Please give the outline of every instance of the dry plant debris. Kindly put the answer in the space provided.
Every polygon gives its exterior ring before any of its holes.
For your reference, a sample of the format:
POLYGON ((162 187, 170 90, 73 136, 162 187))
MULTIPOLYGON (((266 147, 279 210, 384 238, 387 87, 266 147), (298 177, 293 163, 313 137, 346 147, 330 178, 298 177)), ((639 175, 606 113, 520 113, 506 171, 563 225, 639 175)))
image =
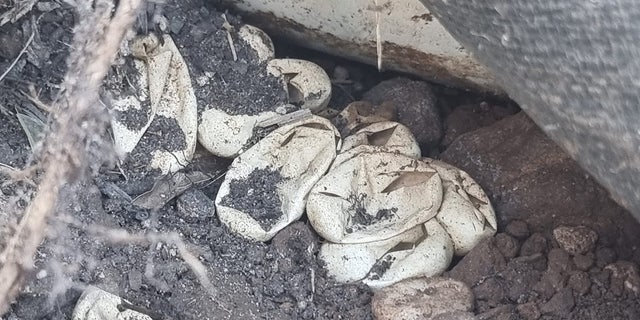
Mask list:
MULTIPOLYGON (((81 20, 75 29, 73 50, 68 60, 69 68, 64 81, 64 94, 52 114, 53 122, 42 152, 42 160, 38 165, 43 173, 37 193, 27 208, 18 226, 0 256, 0 314, 4 313, 20 291, 28 272, 32 268, 34 255, 44 236, 48 218, 54 209, 60 188, 68 183, 72 183, 86 176, 91 155, 97 148, 101 148, 101 137, 106 129, 108 118, 98 102, 98 91, 125 34, 134 21, 142 1, 138 0, 122 0, 115 9, 110 1, 81 2, 75 3, 81 20)), ((19 10, 13 18, 23 14, 19 10)))

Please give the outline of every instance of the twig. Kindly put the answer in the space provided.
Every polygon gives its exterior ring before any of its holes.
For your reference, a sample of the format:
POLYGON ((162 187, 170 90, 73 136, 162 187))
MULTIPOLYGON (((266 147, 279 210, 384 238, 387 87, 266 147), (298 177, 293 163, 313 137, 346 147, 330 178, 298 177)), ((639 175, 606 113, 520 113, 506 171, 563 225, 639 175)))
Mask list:
POLYGON ((14 60, 5 72, 1 75, 0 76, 0 83, 15 66, 24 53, 28 50, 29 45, 31 44, 34 39, 35 35, 35 31, 33 31, 22 49, 19 54, 14 60))
POLYGON ((378 71, 381 71, 382 67, 382 46, 381 35, 380 26, 381 16, 380 12, 382 8, 378 6, 378 0, 374 0, 375 7, 376 27, 376 43, 377 61, 377 65, 378 71))
POLYGON ((233 27, 228 21, 225 14, 222 14, 222 17, 225 21, 223 25, 223 27, 226 31, 227 35, 227 39, 229 43, 229 45, 231 49, 234 61, 237 61, 238 58, 234 43, 231 34, 232 29, 233 31, 233 27))
POLYGON ((257 126, 263 128, 269 127, 275 125, 281 126, 289 123, 309 118, 313 115, 309 109, 301 109, 294 112, 282 115, 278 115, 264 120, 258 123, 257 126))

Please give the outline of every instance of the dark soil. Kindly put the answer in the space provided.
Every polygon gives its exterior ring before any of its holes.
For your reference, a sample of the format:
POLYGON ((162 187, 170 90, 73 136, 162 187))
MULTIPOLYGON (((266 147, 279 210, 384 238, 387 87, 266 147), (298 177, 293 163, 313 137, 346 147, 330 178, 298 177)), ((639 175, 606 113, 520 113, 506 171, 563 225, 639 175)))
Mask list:
MULTIPOLYGON (((188 64, 191 77, 201 81, 194 81, 194 88, 200 109, 216 108, 232 115, 255 115, 268 110, 272 111, 288 102, 288 96, 279 79, 266 72, 266 63, 256 63, 258 56, 247 43, 232 33, 238 60, 234 61, 226 30, 222 27, 225 22, 222 13, 211 7, 201 0, 189 0, 187 1, 175 1, 165 7, 164 13, 168 19, 172 37, 188 64)), ((240 19, 232 15, 226 14, 227 20, 237 31, 240 27, 240 19)))
MULTIPOLYGON (((85 285, 94 285, 128 299, 132 304, 164 319, 371 319, 371 291, 362 284, 340 285, 328 278, 316 256, 321 241, 305 221, 299 221, 282 230, 269 243, 256 243, 232 234, 217 219, 213 202, 220 180, 190 189, 158 210, 141 209, 132 204, 132 197, 153 188, 155 173, 141 172, 138 178, 125 177, 115 168, 108 168, 93 181, 64 188, 46 240, 36 255, 35 268, 25 288, 4 319, 67 319, 85 285), (188 250, 205 266, 217 293, 210 295, 181 256, 179 244, 173 235, 181 238, 188 250)), ((560 249, 550 232, 534 232, 522 220, 499 225, 500 233, 455 263, 448 275, 469 283, 476 296, 476 313, 483 319, 637 319, 640 315, 640 306, 635 285, 640 283, 635 272, 613 274, 615 270, 634 270, 638 259, 620 255, 624 248, 638 244, 608 242, 602 233, 594 249, 582 255, 572 256, 560 249), (620 259, 631 260, 631 267, 621 264, 620 259), (606 268, 612 263, 619 263, 618 269, 606 268)), ((189 66, 200 108, 216 107, 234 114, 254 114, 288 99, 274 77, 267 76, 264 67, 252 63, 257 58, 241 40, 234 38, 239 60, 233 61, 220 13, 200 0, 176 1, 165 6, 169 29, 189 66)), ((31 34, 36 31, 33 44, 0 85, 0 163, 20 169, 30 162, 31 152, 27 139, 15 116, 15 111, 32 104, 20 91, 28 93, 33 85, 38 99, 49 106, 56 101, 64 73, 74 19, 73 10, 61 1, 59 6, 37 8, 17 23, 0 26, 0 72, 7 69, 31 34)), ((365 91, 389 76, 379 74, 372 68, 304 50, 300 51, 280 42, 278 54, 314 60, 325 68, 334 81, 332 108, 343 109, 349 102, 361 99, 365 91)), ((445 128, 455 126, 448 116, 456 113, 458 105, 477 105, 488 98, 442 87, 434 87, 445 128)), ((229 165, 228 161, 209 156, 195 159, 189 170, 209 170, 216 177, 229 165)), ((0 202, 11 199, 23 206, 25 195, 18 194, 18 185, 3 175, 0 202)), ((484 118, 502 118, 512 105, 496 100, 490 104, 502 106, 497 115, 487 116, 486 106, 469 108, 484 118)), ((477 119, 471 127, 457 125, 458 131, 466 131, 489 124, 477 119)), ((165 149, 180 149, 180 141, 168 140, 165 149)), ((236 29, 241 21, 238 17, 226 14, 228 20, 236 29)), ((381 273, 389 266, 382 260, 373 271, 381 273)), ((235 194, 241 199, 241 191, 257 187, 246 185, 235 194)), ((379 212, 375 219, 384 219, 390 212, 379 212)), ((466 119, 470 112, 466 112, 457 119, 466 119)), ((575 218, 574 224, 579 225, 584 221, 575 218)))
POLYGON ((247 212, 250 216, 260 223, 261 227, 266 231, 270 230, 283 214, 281 201, 277 192, 277 187, 284 179, 278 170, 271 168, 257 169, 251 172, 248 177, 242 180, 231 180, 229 187, 229 194, 221 199, 220 204, 243 212, 247 212))

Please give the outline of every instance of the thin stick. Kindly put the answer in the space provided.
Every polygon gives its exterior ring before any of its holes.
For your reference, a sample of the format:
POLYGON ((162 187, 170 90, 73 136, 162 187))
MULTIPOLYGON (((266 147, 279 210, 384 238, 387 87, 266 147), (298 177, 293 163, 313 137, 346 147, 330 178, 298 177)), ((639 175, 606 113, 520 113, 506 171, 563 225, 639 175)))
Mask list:
POLYGON ((380 12, 382 8, 378 6, 378 0, 374 0, 375 6, 376 28, 376 41, 377 61, 377 65, 378 71, 382 71, 382 49, 381 32, 380 28, 381 16, 380 12))
POLYGON ((19 54, 5 72, 1 75, 0 76, 0 83, 7 75, 15 66, 24 53, 25 53, 30 45, 34 39, 35 35, 35 31, 33 32, 32 32, 29 38, 23 48, 19 54))
POLYGON ((227 39, 232 52, 233 58, 236 62, 238 58, 234 43, 231 35, 231 31, 233 28, 229 22, 228 21, 225 14, 222 14, 222 17, 225 21, 223 25, 223 27, 226 31, 227 35, 227 39))

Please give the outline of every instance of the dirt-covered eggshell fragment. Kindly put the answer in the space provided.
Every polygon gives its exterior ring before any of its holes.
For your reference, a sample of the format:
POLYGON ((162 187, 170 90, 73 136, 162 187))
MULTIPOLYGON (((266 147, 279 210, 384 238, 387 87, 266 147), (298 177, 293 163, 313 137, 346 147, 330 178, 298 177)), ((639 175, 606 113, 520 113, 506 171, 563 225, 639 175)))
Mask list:
POLYGON ((152 317, 148 315, 135 310, 135 308, 122 308, 123 302, 131 305, 129 302, 124 300, 120 297, 92 286, 88 286, 78 300, 71 316, 71 320, 106 320, 117 319, 140 320, 152 320, 152 317))
MULTIPOLYGON (((114 135, 116 149, 121 156, 125 156, 134 151, 145 135, 157 135, 159 132, 149 132, 155 121, 162 121, 157 126, 162 128, 163 132, 173 138, 174 144, 169 148, 160 144, 145 147, 145 152, 150 152, 150 168, 159 170, 164 173, 174 172, 184 167, 191 159, 194 153, 197 139, 197 104, 187 66, 178 49, 169 35, 164 35, 163 41, 159 41, 153 34, 142 37, 136 38, 131 45, 133 54, 135 58, 133 62, 134 71, 131 77, 137 91, 130 95, 115 99, 113 103, 114 109, 121 115, 112 119, 112 128, 114 135), (132 127, 130 123, 138 121, 141 112, 145 112, 145 121, 136 127, 132 127)), ((168 137, 161 137, 165 142, 168 137)))
POLYGON ((275 51, 273 43, 270 37, 262 30, 254 26, 245 24, 240 28, 238 32, 238 36, 248 44, 256 53, 260 62, 266 62, 271 60, 275 58, 275 51))
POLYGON ((233 115, 219 109, 212 108, 202 112, 198 132, 198 139, 202 146, 215 155, 225 158, 232 158, 238 155, 254 135, 254 130, 257 124, 278 115, 278 113, 271 111, 262 112, 256 115, 233 115))
POLYGON ((132 86, 135 90, 113 97, 110 102, 111 112, 117 115, 111 117, 111 128, 115 144, 114 147, 119 158, 123 159, 135 148, 151 122, 152 116, 155 112, 155 106, 151 103, 149 95, 147 67, 143 61, 136 59, 131 59, 130 64, 132 72, 129 78, 132 86))
POLYGON ((331 83, 323 69, 309 61, 293 59, 274 59, 273 45, 270 38, 261 30, 252 26, 245 25, 239 29, 239 35, 257 54, 260 62, 267 62, 265 72, 279 79, 283 90, 288 92, 290 104, 295 102, 296 106, 289 104, 266 106, 264 110, 256 113, 237 114, 228 110, 225 106, 211 106, 202 112, 198 129, 198 138, 201 144, 210 152, 220 157, 231 158, 241 154, 245 148, 250 147, 259 124, 266 120, 274 118, 295 110, 307 108, 314 112, 324 109, 329 101, 331 94, 331 83))
POLYGON ((329 77, 323 69, 316 64, 309 61, 297 59, 274 59, 268 62, 267 68, 272 74, 282 76, 286 78, 289 85, 289 96, 292 103, 302 102, 301 108, 305 108, 317 113, 326 108, 331 97, 331 82, 329 77))
POLYGON ((379 241, 362 243, 339 244, 327 242, 321 246, 319 257, 325 264, 328 274, 341 284, 361 280, 371 287, 376 288, 384 287, 408 278, 439 275, 448 268, 453 256, 453 245, 449 236, 438 222, 433 219, 424 224, 420 224, 400 234, 388 239, 379 241))
POLYGON ((306 197, 313 186, 325 173, 334 159, 341 142, 339 134, 333 125, 326 119, 316 116, 283 126, 272 132, 233 161, 218 192, 216 199, 216 207, 220 220, 233 231, 248 238, 263 241, 269 240, 280 230, 292 222, 300 218, 304 211, 306 197))
POLYGON ((378 152, 395 153, 405 155, 416 159, 421 157, 421 151, 418 144, 413 135, 408 128, 399 123, 390 121, 385 121, 371 124, 344 138, 342 147, 332 167, 335 167, 360 153, 364 152, 373 153, 378 152))
POLYGON ((455 247, 455 254, 460 256, 466 254, 482 240, 494 235, 497 229, 497 225, 495 213, 488 197, 482 189, 466 172, 441 161, 426 158, 422 159, 437 170, 441 178, 444 189, 444 194, 441 206, 436 217, 451 236, 455 247))
POLYGON ((400 154, 377 152, 375 153, 361 153, 330 170, 311 190, 307 203, 307 214, 310 222, 319 235, 331 242, 340 243, 358 243, 384 240, 399 234, 419 224, 424 223, 435 216, 442 200, 442 184, 436 171, 423 161, 400 154))
POLYGON ((373 105, 372 103, 365 101, 354 101, 338 114, 335 120, 336 126, 343 136, 348 136, 362 128, 374 123, 390 121, 396 121, 396 112, 395 105, 388 103, 383 103, 379 105, 373 105))

